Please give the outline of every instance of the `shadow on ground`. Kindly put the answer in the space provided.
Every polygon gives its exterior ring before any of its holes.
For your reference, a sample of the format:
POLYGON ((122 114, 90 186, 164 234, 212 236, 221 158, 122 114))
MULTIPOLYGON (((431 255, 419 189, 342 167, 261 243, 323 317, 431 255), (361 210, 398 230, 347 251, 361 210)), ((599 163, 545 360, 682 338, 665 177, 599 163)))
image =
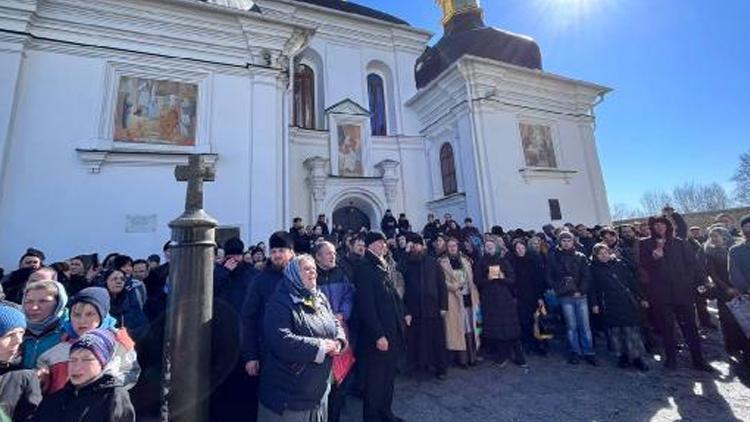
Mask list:
MULTIPOLYGON (((401 378, 397 381, 394 412, 410 422, 501 421, 715 421, 750 421, 750 389, 740 381, 734 367, 730 367, 723 352, 719 333, 711 332, 704 344, 707 357, 717 369, 717 374, 711 375, 688 369, 689 361, 687 354, 680 355, 680 369, 672 372, 665 371, 659 362, 650 360, 651 371, 645 374, 617 368, 603 341, 599 342, 599 367, 582 364, 574 367, 566 363, 562 344, 555 342, 553 352, 547 357, 529 357, 531 367, 528 373, 512 365, 501 368, 487 361, 469 370, 451 369, 445 382, 430 377, 414 378, 401 378)), ((342 421, 361 421, 361 401, 350 397, 342 421)))

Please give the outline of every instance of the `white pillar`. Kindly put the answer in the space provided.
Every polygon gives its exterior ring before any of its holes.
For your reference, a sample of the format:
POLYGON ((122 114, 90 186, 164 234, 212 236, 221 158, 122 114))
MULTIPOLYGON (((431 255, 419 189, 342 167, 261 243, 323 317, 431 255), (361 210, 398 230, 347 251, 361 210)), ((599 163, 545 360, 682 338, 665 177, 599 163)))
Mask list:
POLYGON ((303 164, 308 171, 307 181, 311 196, 311 212, 310 221, 317 221, 317 216, 321 214, 326 214, 323 205, 326 195, 326 191, 328 176, 327 171, 329 160, 318 156, 314 156, 305 160, 303 164))
POLYGON ((389 209, 394 210, 396 207, 396 201, 398 193, 399 177, 397 169, 400 163, 394 160, 387 159, 378 163, 375 167, 379 170, 382 180, 387 204, 389 209))

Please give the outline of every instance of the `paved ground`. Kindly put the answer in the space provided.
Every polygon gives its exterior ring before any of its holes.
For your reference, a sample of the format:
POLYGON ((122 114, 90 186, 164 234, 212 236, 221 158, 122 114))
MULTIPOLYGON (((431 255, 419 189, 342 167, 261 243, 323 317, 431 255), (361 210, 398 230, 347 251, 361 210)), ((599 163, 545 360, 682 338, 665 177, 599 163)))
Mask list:
MULTIPOLYGON (((723 354, 720 336, 714 331, 704 343, 707 357, 717 369, 717 374, 713 376, 688 369, 689 359, 686 352, 681 357, 681 368, 673 372, 666 372, 657 361, 650 360, 651 371, 645 374, 617 368, 613 359, 607 355, 604 343, 599 346, 600 366, 594 367, 584 364, 573 366, 567 364, 562 353, 562 344, 556 342, 554 351, 547 357, 529 357, 530 369, 527 373, 511 364, 502 369, 487 361, 469 370, 451 369, 447 381, 430 379, 398 379, 394 411, 409 422, 500 421, 695 421, 703 422, 750 421, 750 382, 742 382, 723 354)), ((347 406, 345 421, 361 421, 361 402, 351 398, 347 406)))

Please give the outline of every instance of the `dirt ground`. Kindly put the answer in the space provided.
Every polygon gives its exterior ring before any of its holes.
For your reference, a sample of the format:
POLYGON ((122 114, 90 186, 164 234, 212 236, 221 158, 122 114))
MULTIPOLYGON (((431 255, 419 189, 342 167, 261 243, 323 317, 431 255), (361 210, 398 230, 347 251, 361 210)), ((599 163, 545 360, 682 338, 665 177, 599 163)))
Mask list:
MULTIPOLYGON (((553 344, 553 349, 547 357, 529 356, 530 369, 526 371, 510 364, 503 369, 487 360, 468 370, 450 368, 447 381, 440 381, 428 376, 398 378, 393 411, 409 422, 504 421, 694 421, 706 422, 750 421, 750 378, 734 365, 730 365, 723 351, 719 332, 711 331, 703 343, 706 357, 717 370, 715 375, 698 372, 688 368, 690 362, 687 350, 681 353, 679 370, 667 372, 659 362, 649 359, 651 370, 645 374, 618 368, 614 358, 607 353, 605 341, 598 341, 599 367, 583 363, 575 367, 566 363, 563 344, 559 337, 553 344)), ((345 421, 361 421, 361 402, 351 397, 347 404, 345 421)))

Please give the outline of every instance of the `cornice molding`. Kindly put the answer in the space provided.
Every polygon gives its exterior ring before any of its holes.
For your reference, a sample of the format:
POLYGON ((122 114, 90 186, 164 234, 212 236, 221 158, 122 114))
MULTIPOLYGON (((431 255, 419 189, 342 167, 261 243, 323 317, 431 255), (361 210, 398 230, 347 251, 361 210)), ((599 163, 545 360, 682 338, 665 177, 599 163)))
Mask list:
POLYGON ((105 0, 49 0, 37 2, 13 0, 14 9, 0 7, 0 28, 25 34, 34 39, 36 45, 47 43, 60 43, 68 46, 59 48, 67 53, 88 55, 115 54, 138 54, 231 67, 262 67, 283 70, 285 61, 284 55, 292 50, 294 39, 309 37, 315 28, 266 17, 259 14, 193 0, 133 0, 129 1, 105 0), (25 17, 25 25, 21 25, 19 16, 25 17), (103 51, 85 53, 86 49, 103 51), (13 21, 9 16, 17 17, 13 21), (23 8, 19 4, 28 6, 23 8))
POLYGON ((369 17, 344 12, 311 4, 286 0, 258 0, 257 3, 266 15, 300 24, 316 27, 319 36, 329 39, 335 39, 344 44, 364 45, 390 50, 395 48, 399 50, 419 54, 424 51, 427 43, 433 34, 425 30, 403 25, 396 24, 369 17))

